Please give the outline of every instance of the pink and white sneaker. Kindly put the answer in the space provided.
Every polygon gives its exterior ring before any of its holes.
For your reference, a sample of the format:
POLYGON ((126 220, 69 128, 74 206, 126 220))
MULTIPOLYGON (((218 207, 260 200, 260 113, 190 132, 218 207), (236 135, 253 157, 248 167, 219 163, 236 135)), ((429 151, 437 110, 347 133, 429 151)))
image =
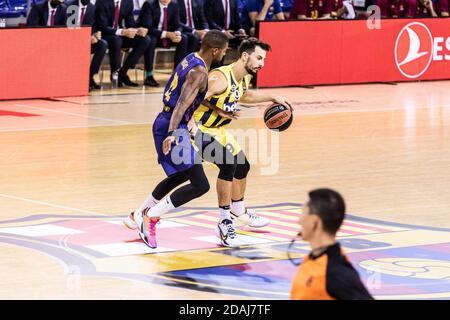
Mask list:
POLYGON ((131 212, 123 221, 123 223, 125 226, 126 227, 133 230, 137 229, 138 227, 135 221, 134 216, 135 212, 131 212))
POLYGON ((150 218, 146 215, 145 210, 134 217, 139 230, 139 235, 146 245, 152 248, 157 248, 156 233, 156 224, 159 223, 160 219, 159 217, 154 217, 150 218))
MULTIPOLYGON (((136 211, 132 211, 134 212, 131 212, 129 216, 128 216, 123 220, 123 224, 128 228, 134 230, 138 228, 138 226, 135 220, 135 217, 136 211)), ((146 214, 150 208, 145 208, 143 211, 144 216, 146 214)))

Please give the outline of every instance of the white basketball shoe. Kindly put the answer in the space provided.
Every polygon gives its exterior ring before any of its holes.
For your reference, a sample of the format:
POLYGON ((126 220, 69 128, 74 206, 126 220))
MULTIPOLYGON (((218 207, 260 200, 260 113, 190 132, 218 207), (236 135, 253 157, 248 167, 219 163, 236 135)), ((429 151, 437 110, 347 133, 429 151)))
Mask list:
POLYGON ((227 219, 223 219, 218 225, 216 229, 216 235, 220 240, 222 245, 228 247, 236 247, 240 246, 239 239, 239 238, 235 231, 232 220, 227 219))
POLYGON ((235 214, 232 211, 231 214, 232 220, 236 220, 248 226, 258 228, 266 226, 270 224, 270 220, 264 217, 260 216, 257 215, 253 209, 249 209, 247 207, 245 213, 239 216, 235 214))

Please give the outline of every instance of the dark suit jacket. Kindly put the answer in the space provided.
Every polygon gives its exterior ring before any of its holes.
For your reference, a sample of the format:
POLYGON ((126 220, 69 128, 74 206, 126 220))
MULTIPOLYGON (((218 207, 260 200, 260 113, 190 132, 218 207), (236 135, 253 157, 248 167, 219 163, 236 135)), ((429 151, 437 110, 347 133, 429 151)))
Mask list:
MULTIPOLYGON (((206 18, 201 0, 191 0, 192 12, 195 29, 199 30, 208 29, 208 23, 206 18)), ((184 0, 177 0, 180 10, 179 12, 180 16, 180 21, 183 27, 183 31, 191 33, 193 32, 193 28, 190 28, 187 23, 187 9, 185 6, 184 0)))
MULTIPOLYGON (((225 10, 222 3, 222 0, 205 0, 204 9, 205 13, 210 29, 214 29, 221 30, 224 28, 225 10)), ((237 0, 229 0, 230 8, 230 22, 229 29, 233 30, 237 33, 242 27, 240 21, 237 0)))
MULTIPOLYGON (((95 6, 95 26, 96 30, 101 31, 103 35, 115 35, 116 29, 113 28, 114 24, 114 16, 115 4, 114 0, 97 0, 95 6)), ((133 0, 122 0, 120 6, 120 12, 118 25, 118 29, 131 28, 137 28, 133 13, 134 7, 133 0)))
MULTIPOLYGON (((27 18, 27 26, 46 26, 49 16, 48 7, 49 9, 49 2, 45 0, 45 2, 38 4, 33 5, 27 18)), ((54 22, 55 26, 66 26, 67 15, 66 14, 67 6, 61 3, 58 7, 55 13, 55 18, 54 22)))
MULTIPOLYGON (((158 26, 162 12, 161 11, 158 0, 151 0, 145 2, 142 7, 138 19, 138 25, 141 27, 148 28, 151 35, 156 37, 160 39, 163 30, 158 30, 158 26)), ((178 3, 172 0, 167 7, 167 31, 173 32, 178 31, 182 32, 182 27, 180 23, 179 16, 179 10, 178 3)))
MULTIPOLYGON (((94 30, 95 18, 95 6, 91 3, 90 3, 86 6, 86 10, 85 12, 83 21, 83 25, 92 27, 92 33, 93 33, 98 30, 94 30)), ((73 5, 78 6, 79 6, 79 0, 74 0, 66 4, 69 7, 73 5)), ((69 15, 68 19, 70 17, 69 15)))

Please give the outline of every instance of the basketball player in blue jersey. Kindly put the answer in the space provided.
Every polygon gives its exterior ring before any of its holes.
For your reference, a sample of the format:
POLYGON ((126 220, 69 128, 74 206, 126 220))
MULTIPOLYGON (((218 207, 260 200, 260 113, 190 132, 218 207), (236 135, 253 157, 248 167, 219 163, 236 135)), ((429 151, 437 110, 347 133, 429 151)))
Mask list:
POLYGON ((220 62, 224 56, 228 47, 228 41, 226 35, 219 31, 213 29, 204 36, 199 52, 190 54, 183 59, 175 69, 165 88, 163 95, 163 109, 154 122, 153 127, 153 134, 155 146, 158 156, 158 160, 168 177, 161 181, 138 209, 131 213, 123 223, 131 229, 139 228, 139 234, 145 244, 152 248, 157 248, 156 235, 156 225, 159 221, 160 216, 206 193, 209 189, 209 184, 201 163, 201 159, 196 159, 197 155, 191 143, 191 138, 188 129, 188 123, 191 119, 194 112, 206 96, 208 83, 208 71, 212 62, 220 62), (177 189, 169 195, 171 191, 187 181, 191 182, 177 189))

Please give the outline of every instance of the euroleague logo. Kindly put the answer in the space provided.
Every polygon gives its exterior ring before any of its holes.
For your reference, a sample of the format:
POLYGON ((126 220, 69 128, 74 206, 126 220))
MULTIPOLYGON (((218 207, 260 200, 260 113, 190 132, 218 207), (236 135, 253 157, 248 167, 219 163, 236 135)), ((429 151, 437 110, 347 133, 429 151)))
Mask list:
POLYGON ((428 70, 433 58, 433 39, 430 31, 427 26, 419 22, 413 22, 406 25, 398 34, 395 45, 395 61, 398 69, 406 78, 415 78, 419 77, 428 70))

